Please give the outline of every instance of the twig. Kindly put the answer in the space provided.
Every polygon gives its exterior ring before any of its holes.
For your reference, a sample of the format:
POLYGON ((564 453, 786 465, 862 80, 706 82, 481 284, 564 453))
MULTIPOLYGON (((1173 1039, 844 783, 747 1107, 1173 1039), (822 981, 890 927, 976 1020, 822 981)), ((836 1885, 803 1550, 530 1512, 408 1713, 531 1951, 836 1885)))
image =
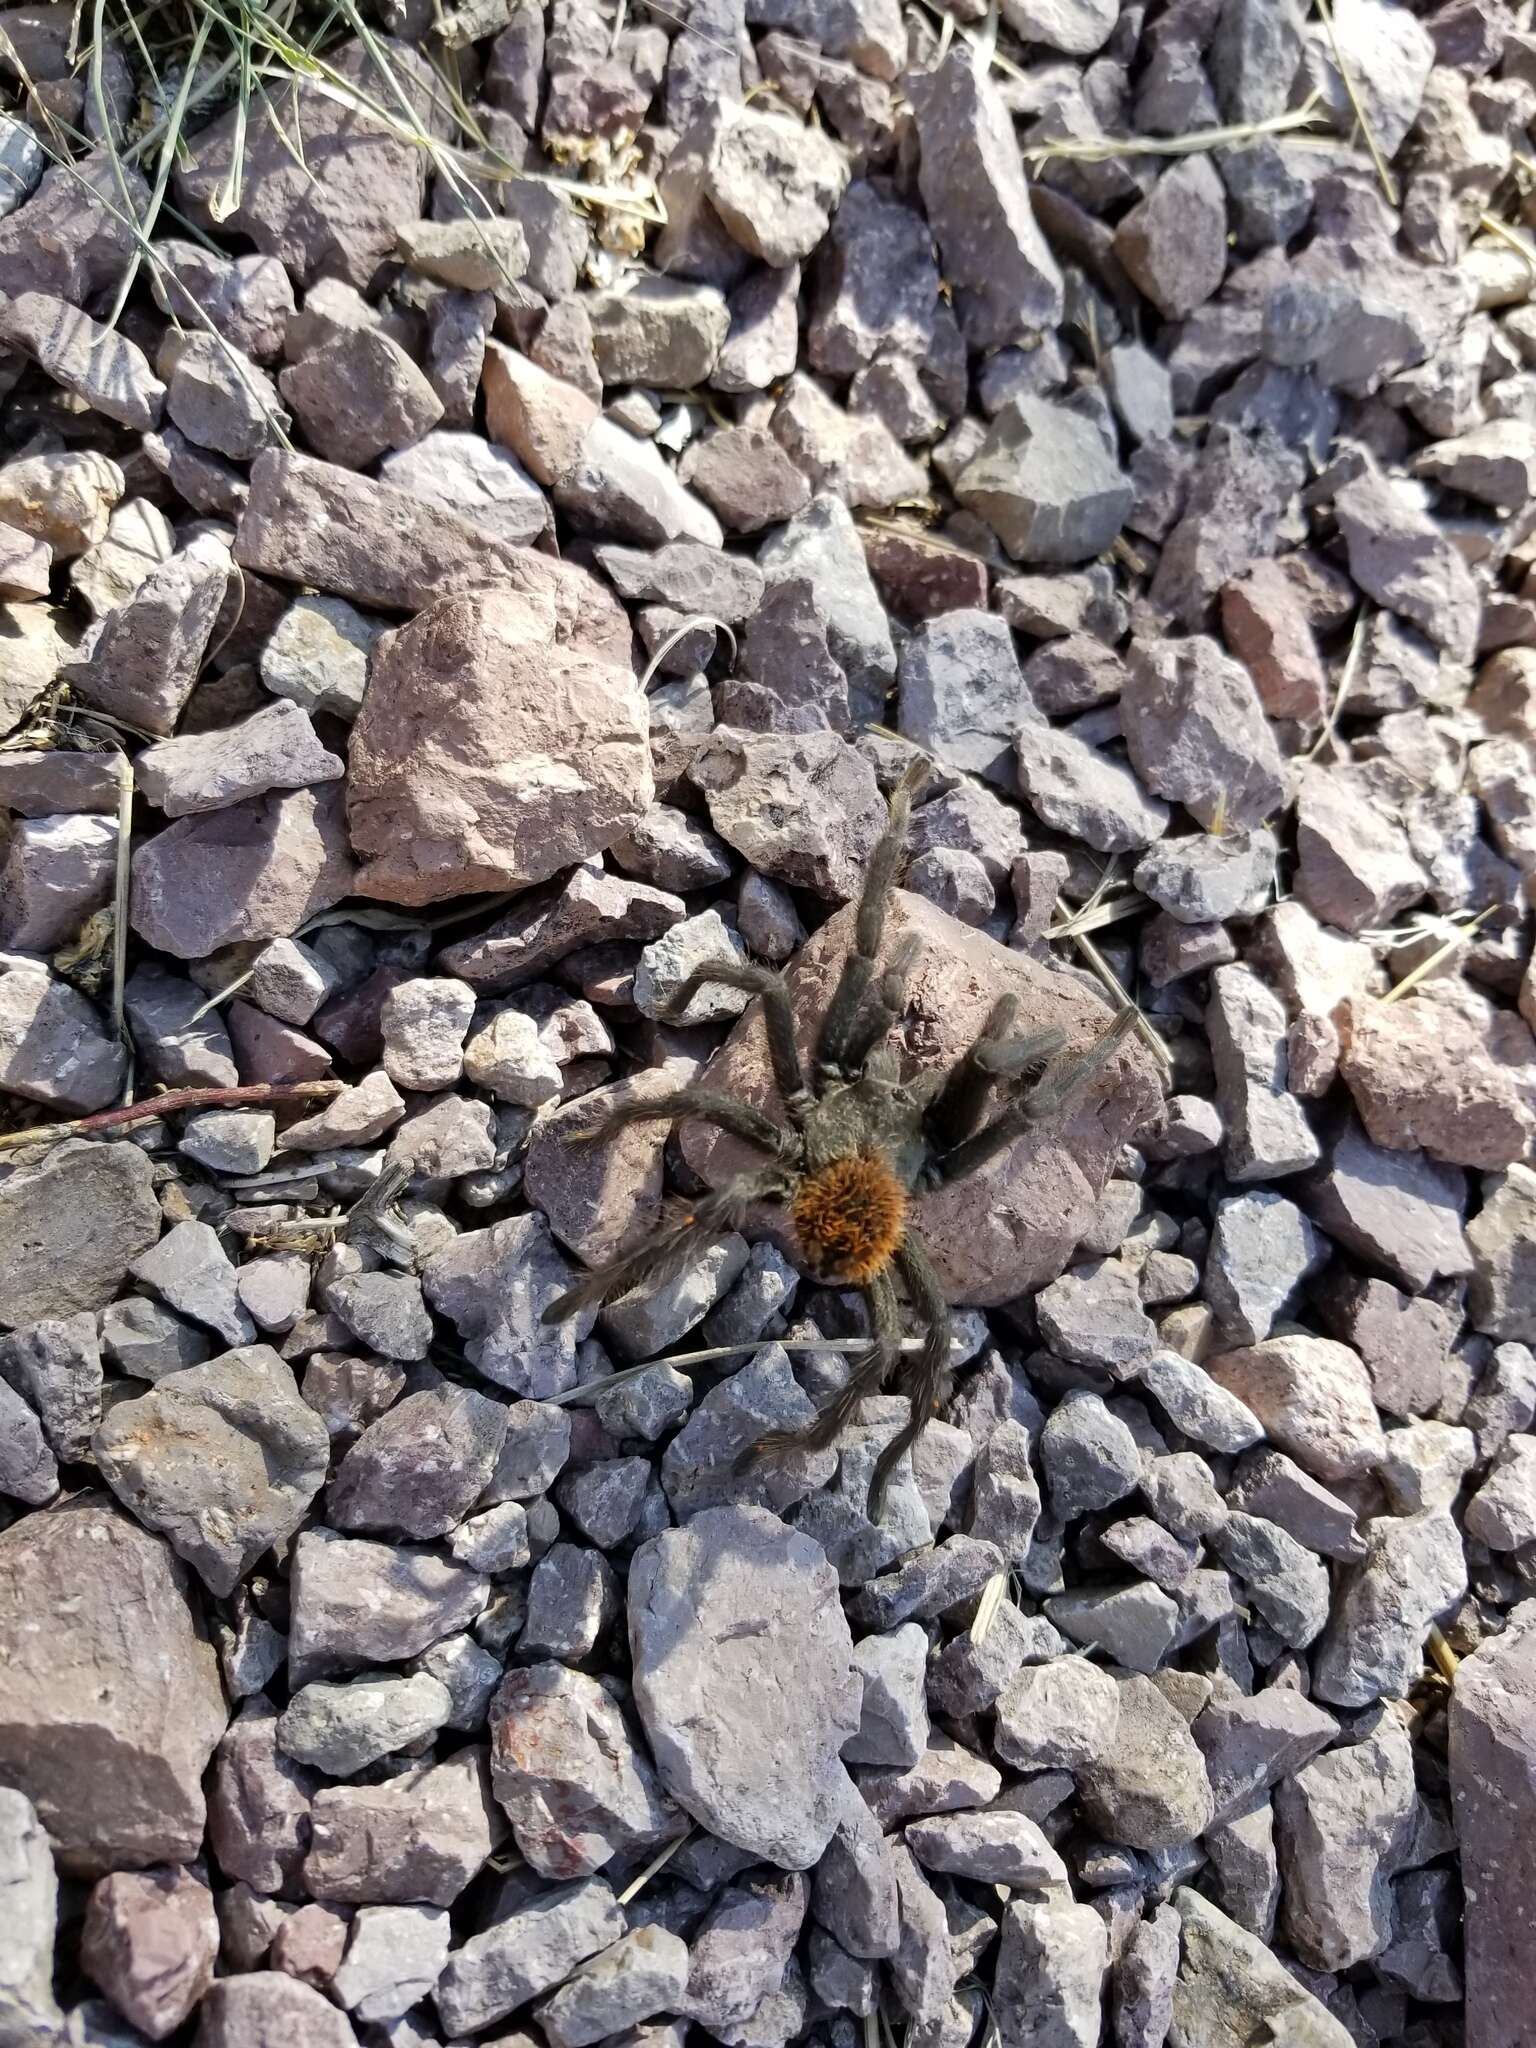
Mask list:
POLYGON ((103 1111, 71 1121, 0 1134, 0 1148, 7 1148, 124 1128, 188 1109, 259 1104, 306 1098, 331 1097, 341 1092, 345 1084, 338 1081, 310 1081, 171 1090, 148 1100, 103 1111))

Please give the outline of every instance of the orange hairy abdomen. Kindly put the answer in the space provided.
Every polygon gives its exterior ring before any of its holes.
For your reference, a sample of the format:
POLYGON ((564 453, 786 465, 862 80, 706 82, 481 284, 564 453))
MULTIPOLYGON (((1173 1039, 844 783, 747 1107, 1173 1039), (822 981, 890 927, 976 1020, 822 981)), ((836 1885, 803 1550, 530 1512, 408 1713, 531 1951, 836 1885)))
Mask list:
POLYGON ((907 1206, 907 1192, 885 1159, 874 1153, 860 1153, 836 1160, 803 1180, 790 1206, 795 1233, 809 1265, 819 1276, 862 1285, 886 1264, 902 1238, 907 1206))

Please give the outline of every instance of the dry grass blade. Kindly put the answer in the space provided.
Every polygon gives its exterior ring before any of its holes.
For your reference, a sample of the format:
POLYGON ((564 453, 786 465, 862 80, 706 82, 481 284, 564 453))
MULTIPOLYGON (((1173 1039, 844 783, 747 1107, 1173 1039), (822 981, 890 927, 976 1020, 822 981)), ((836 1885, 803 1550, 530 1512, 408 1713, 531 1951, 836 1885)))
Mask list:
POLYGON ((1352 686, 1363 648, 1365 635, 1374 613, 1369 603, 1362 602, 1335 694, 1318 737, 1302 758, 1305 763, 1314 760, 1324 747, 1332 744, 1343 705, 1352 686))
POLYGON ((970 1631, 970 1640, 976 1644, 982 1644, 990 1630, 1008 1589, 1008 1573, 998 1572, 988 1579, 980 1597, 970 1631))
POLYGON ((1086 933, 1079 932, 1072 935, 1071 942, 1119 1005, 1132 1009, 1135 1014, 1135 1027, 1137 1034, 1152 1052, 1165 1076, 1172 1075, 1172 1060, 1164 1043, 1140 1007, 1129 994, 1102 953, 1086 933))
POLYGON ((126 1031, 124 1001, 128 941, 132 812, 135 789, 133 767, 125 750, 116 746, 115 763, 118 785, 117 837, 114 875, 110 1018, 113 1033, 130 1054, 124 1085, 124 1102, 131 1099, 133 1083, 133 1048, 126 1031))
POLYGON ((661 663, 672 649, 693 630, 700 627, 709 627, 723 634, 730 644, 731 659, 734 665, 737 652, 737 643, 733 630, 724 622, 711 616, 699 614, 686 617, 666 636, 653 652, 639 680, 642 693, 648 689, 661 663))
POLYGON ((1319 93, 1314 92, 1302 107, 1250 123, 1230 124, 1171 137, 1103 138, 1099 140, 1062 139, 1024 148, 1023 155, 1032 164, 1065 159, 1092 163, 1133 156, 1186 156, 1239 145, 1264 137, 1316 129, 1327 116, 1319 93))
POLYGON ((1482 924, 1492 913, 1495 906, 1488 906, 1452 931, 1439 946, 1378 1000, 1384 1005, 1400 1000, 1431 975, 1450 957, 1471 941, 1482 924))
POLYGON ((1430 1624, 1425 1646, 1426 1658, 1447 1681, 1453 1684, 1459 1669, 1460 1659, 1437 1624, 1430 1624))
POLYGON ((695 1831, 691 1826, 686 1833, 667 1844, 642 1869, 618 1897, 617 1903, 622 1907, 628 1906, 647 1884, 693 1837, 695 1831))
POLYGON ((1330 0, 1316 0, 1318 14, 1324 26, 1333 60, 1388 204, 1395 208, 1399 202, 1396 185, 1373 130, 1351 73, 1343 58, 1336 34, 1330 0))

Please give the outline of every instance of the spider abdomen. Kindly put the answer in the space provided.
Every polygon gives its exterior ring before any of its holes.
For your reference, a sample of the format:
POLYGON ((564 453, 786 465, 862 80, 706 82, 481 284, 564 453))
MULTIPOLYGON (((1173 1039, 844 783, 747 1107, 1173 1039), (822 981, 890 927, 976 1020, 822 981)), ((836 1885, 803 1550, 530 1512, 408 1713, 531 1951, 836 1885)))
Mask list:
POLYGON ((885 1266, 903 1238, 908 1192, 888 1161, 879 1152, 867 1151, 840 1156, 802 1179, 791 1201, 790 1214, 800 1249, 813 1274, 824 1281, 863 1285, 885 1266))

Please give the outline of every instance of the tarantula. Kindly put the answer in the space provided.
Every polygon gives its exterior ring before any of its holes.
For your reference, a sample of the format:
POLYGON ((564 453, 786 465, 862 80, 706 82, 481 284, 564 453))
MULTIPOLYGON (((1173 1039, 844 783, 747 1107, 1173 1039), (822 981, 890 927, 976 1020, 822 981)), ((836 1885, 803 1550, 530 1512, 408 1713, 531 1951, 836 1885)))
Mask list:
POLYGON ((704 1237, 736 1227, 762 1201, 785 1207, 804 1266, 820 1282, 864 1291, 873 1341, 841 1389, 802 1432, 765 1435, 746 1455, 826 1448, 891 1377, 910 1405, 909 1419, 878 1460, 870 1493, 870 1517, 878 1519, 889 1478, 947 1392, 952 1333, 948 1303, 912 1220, 920 1195, 966 1177, 1069 1102, 1115 1049, 1137 1014, 1127 1005, 1086 1052, 1063 1059, 1064 1033, 1054 1029, 1014 1038, 1017 998, 1006 994, 993 1005, 977 1038, 951 1070, 900 1080, 895 1052, 883 1041, 901 1016, 917 943, 909 939, 878 969, 886 912, 901 863, 912 798, 929 765, 919 759, 891 796, 888 823, 870 858, 856 914, 854 940, 821 1021, 808 1077, 801 1061, 789 991, 779 973, 736 959, 707 964, 693 972, 679 993, 674 1014, 683 1013, 698 989, 713 983, 747 991, 761 1000, 771 1066, 787 1119, 783 1125, 753 1106, 698 1085, 622 1106, 581 1137, 594 1142, 635 1121, 699 1118, 755 1147, 767 1162, 701 1198, 677 1224, 588 1274, 544 1311, 544 1322, 558 1322, 599 1306, 645 1280, 668 1278, 684 1267, 704 1237), (898 1280, 925 1332, 919 1350, 902 1347, 898 1280), (1034 1072, 1038 1077, 983 1122, 992 1082, 1018 1081, 1034 1072))

